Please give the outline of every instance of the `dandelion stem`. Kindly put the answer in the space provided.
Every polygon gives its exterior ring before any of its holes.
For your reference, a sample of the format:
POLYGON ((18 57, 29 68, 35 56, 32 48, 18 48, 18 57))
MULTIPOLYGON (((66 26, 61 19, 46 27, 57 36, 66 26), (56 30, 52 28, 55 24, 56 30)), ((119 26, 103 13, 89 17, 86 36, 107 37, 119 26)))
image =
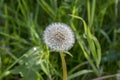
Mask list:
POLYGON ((62 61, 62 65, 63 73, 63 80, 67 80, 67 69, 65 59, 63 53, 64 52, 60 52, 60 56, 62 61))

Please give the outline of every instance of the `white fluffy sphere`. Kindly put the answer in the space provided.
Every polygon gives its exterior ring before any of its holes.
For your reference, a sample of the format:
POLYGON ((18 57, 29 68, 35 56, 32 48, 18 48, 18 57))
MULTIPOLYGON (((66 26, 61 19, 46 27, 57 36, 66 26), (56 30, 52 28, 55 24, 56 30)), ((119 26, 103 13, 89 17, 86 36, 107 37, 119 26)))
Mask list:
POLYGON ((73 45, 75 41, 74 35, 72 30, 71 30, 69 26, 63 23, 53 23, 49 25, 47 25, 49 26, 45 29, 43 37, 44 37, 44 41, 48 47, 49 46, 52 50, 59 52, 60 51, 66 51, 70 49, 71 49, 71 48, 73 45))

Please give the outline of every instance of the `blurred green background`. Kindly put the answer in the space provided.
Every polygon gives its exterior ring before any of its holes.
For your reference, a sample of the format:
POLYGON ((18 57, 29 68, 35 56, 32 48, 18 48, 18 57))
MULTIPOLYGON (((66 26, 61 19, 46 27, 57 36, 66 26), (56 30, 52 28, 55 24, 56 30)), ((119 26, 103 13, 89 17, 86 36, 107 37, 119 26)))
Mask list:
POLYGON ((67 66, 68 76, 68 80, 100 80, 97 78, 105 78, 101 80, 120 80, 120 0, 0 0, 0 80, 62 80, 62 67, 60 58, 59 53, 52 51, 44 44, 43 37, 43 32, 47 26, 51 23, 57 22, 61 22, 65 23, 70 26, 73 30, 75 34, 76 40, 75 44, 69 52, 74 57, 72 57, 67 54, 65 56, 67 66), (104 77, 108 75, 108 78, 104 77), (86 27, 87 31, 84 30, 86 27))

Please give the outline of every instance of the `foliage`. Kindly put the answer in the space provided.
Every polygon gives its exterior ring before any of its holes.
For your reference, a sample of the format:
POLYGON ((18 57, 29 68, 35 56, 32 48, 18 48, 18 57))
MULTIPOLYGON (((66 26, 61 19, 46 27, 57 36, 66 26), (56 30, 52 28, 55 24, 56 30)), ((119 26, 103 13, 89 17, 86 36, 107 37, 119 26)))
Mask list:
POLYGON ((62 66, 60 57, 58 53, 51 50, 44 44, 43 37, 43 32, 47 26, 51 23, 56 22, 60 22, 65 23, 73 29, 76 39, 75 45, 73 47, 69 52, 64 52, 67 66, 68 80, 97 80, 100 78, 107 80, 119 80, 120 72, 120 35, 120 16, 119 12, 120 12, 119 6, 120 0, 64 0, 0 0, 0 80, 57 80, 62 80, 62 66), (109 79, 105 79, 107 75, 109 79), (73 55, 71 56, 68 55, 73 55))

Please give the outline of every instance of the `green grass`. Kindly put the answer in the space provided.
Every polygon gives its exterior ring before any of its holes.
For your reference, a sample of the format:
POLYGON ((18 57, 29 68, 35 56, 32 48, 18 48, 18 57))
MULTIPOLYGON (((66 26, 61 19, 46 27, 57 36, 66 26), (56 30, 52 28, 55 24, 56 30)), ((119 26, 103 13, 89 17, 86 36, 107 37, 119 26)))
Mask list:
POLYGON ((72 49, 67 52, 64 52, 67 68, 67 80, 99 80, 99 78, 107 80, 119 80, 120 78, 116 76, 118 75, 120 76, 120 38, 120 11, 119 6, 120 8, 120 0, 0 0, 0 80, 62 80, 63 76, 62 62, 59 53, 51 50, 44 44, 43 37, 43 32, 47 26, 51 23, 57 22, 61 22, 65 23, 71 27, 75 35, 76 41, 72 49))

